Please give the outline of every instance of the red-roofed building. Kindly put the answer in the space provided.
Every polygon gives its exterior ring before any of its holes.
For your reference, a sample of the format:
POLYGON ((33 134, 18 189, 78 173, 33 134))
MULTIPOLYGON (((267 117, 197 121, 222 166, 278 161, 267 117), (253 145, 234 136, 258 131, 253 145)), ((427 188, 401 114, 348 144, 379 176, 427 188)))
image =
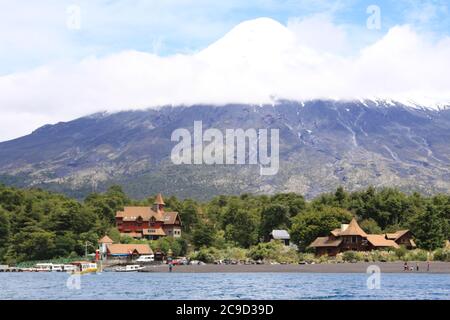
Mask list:
POLYGON ((180 237, 182 223, 178 212, 165 212, 164 208, 165 204, 161 194, 158 194, 154 203, 153 208, 147 207, 125 207, 123 211, 118 211, 116 214, 116 225, 119 231, 123 235, 127 235, 134 238, 145 238, 151 240, 155 240, 161 237, 169 236, 174 237, 180 237))

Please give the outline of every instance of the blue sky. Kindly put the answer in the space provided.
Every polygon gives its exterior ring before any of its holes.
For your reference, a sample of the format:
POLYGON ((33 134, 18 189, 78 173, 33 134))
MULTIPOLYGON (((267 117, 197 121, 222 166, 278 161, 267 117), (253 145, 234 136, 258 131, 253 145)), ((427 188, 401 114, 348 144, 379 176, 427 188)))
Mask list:
POLYGON ((364 26, 368 17, 366 10, 369 5, 377 5, 381 8, 382 25, 376 36, 380 36, 393 26, 409 23, 424 31, 431 31, 441 35, 450 33, 450 25, 448 1, 436 0, 340 0, 336 1, 320 0, 228 0, 224 1, 210 0, 100 0, 96 1, 88 0, 69 1, 65 0, 17 1, 1 0, 0 25, 0 62, 0 75, 21 71, 52 62, 71 59, 76 60, 92 55, 101 56, 129 49, 166 55, 198 51, 221 37, 239 22, 260 17, 270 17, 284 24, 293 18, 304 18, 318 13, 330 15, 335 23, 356 26, 364 26), (81 10, 81 29, 72 31, 65 26, 68 18, 67 8, 72 5, 77 5, 81 10))

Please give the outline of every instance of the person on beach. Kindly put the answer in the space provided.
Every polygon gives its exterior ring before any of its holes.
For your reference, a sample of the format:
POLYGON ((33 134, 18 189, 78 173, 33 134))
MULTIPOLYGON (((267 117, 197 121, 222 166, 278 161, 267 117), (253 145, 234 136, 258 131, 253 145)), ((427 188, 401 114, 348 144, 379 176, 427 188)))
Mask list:
POLYGON ((430 270, 430 261, 427 261, 427 272, 431 271, 430 270))
POLYGON ((408 264, 405 260, 404 265, 404 271, 408 271, 409 270, 408 265, 408 264))
POLYGON ((416 271, 419 272, 419 266, 417 262, 416 263, 416 271))
POLYGON ((172 272, 173 266, 173 264, 171 263, 169 263, 169 272, 172 272))

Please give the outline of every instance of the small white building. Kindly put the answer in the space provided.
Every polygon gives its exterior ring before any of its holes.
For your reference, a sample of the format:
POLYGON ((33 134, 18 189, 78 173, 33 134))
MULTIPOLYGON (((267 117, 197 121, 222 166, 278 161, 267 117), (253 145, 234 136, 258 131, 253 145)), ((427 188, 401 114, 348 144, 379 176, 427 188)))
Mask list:
POLYGON ((285 230, 273 230, 269 235, 271 240, 282 240, 285 246, 289 246, 290 242, 290 237, 289 233, 285 230))

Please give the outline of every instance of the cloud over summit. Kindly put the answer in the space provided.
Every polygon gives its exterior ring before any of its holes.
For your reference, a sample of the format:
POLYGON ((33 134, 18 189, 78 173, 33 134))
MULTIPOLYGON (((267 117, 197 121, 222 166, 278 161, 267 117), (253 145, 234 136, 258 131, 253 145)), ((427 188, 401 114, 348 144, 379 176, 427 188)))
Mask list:
MULTIPOLYGON (((30 118, 36 114, 36 126, 44 119, 50 121, 65 120, 102 110, 112 111, 159 106, 168 104, 187 105, 202 103, 218 104, 235 103, 271 103, 274 97, 296 100, 305 100, 319 98, 348 99, 377 97, 405 101, 409 100, 431 105, 450 101, 450 38, 430 40, 407 25, 392 27, 381 39, 355 51, 347 29, 334 24, 325 16, 314 16, 301 20, 290 20, 287 26, 268 18, 262 18, 241 23, 220 39, 201 51, 191 54, 180 54, 164 57, 149 53, 136 51, 125 51, 101 58, 89 57, 77 63, 55 63, 24 72, 0 76, 0 104, 4 115, 25 114, 30 118)), ((4 121, 7 117, 2 117, 0 124, 4 129, 0 136, 13 137, 7 134, 11 130, 21 135, 25 130, 4 121)))

